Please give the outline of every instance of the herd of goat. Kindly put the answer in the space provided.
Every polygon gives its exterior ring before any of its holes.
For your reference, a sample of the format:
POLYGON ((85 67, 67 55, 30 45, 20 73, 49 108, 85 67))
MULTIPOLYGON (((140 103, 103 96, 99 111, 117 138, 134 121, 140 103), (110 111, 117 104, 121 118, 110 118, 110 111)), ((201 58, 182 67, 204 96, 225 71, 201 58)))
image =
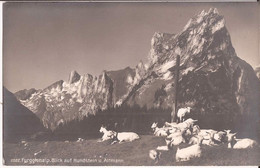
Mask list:
MULTIPOLYGON (((151 127, 155 136, 161 136, 165 138, 166 145, 158 147, 149 151, 149 157, 155 161, 156 164, 159 161, 161 153, 160 151, 167 151, 173 149, 174 146, 177 146, 177 149, 175 157, 176 162, 183 161, 187 161, 193 158, 197 158, 201 156, 202 152, 201 148, 201 144, 211 146, 219 145, 224 143, 228 143, 228 148, 239 149, 253 148, 253 147, 258 145, 256 141, 248 138, 240 139, 235 138, 236 133, 231 133, 231 130, 218 131, 211 129, 200 129, 199 125, 194 124, 198 121, 191 118, 189 118, 184 121, 186 113, 189 113, 191 108, 187 107, 188 108, 182 108, 178 110, 177 115, 179 123, 171 123, 165 122, 164 126, 161 128, 158 127, 158 123, 153 123, 151 127), (180 148, 181 143, 185 143, 189 145, 188 147, 180 148)), ((131 132, 117 132, 110 130, 108 130, 104 127, 102 125, 99 131, 104 134, 103 135, 100 141, 112 140, 112 144, 116 143, 129 142, 136 140, 140 138, 137 133, 131 132)))

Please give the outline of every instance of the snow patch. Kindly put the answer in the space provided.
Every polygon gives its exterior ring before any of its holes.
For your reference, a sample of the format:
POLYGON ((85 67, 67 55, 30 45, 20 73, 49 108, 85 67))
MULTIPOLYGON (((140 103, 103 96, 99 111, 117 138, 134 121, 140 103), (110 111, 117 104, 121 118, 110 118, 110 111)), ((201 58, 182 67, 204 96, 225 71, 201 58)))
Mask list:
POLYGON ((216 9, 218 8, 214 8, 214 11, 212 11, 216 14, 219 14, 218 10, 216 9))
POLYGON ((145 71, 148 70, 149 66, 149 63, 146 63, 145 65, 144 63, 145 71))
POLYGON ((172 87, 172 83, 170 83, 166 85, 165 90, 167 93, 172 87))
POLYGON ((163 75, 162 79, 167 80, 173 79, 172 78, 172 76, 170 71, 168 71, 163 75))
MULTIPOLYGON (((195 55, 201 52, 204 44, 205 40, 203 37, 202 39, 197 46, 198 47, 194 47, 193 50, 193 55, 195 55)), ((196 42, 197 42, 197 41, 196 40, 196 42)), ((194 46, 195 46, 195 45, 194 44, 194 46)))
POLYGON ((213 34, 218 31, 222 29, 225 25, 225 21, 226 20, 222 19, 216 23, 212 28, 212 34, 213 34))
POLYGON ((191 24, 192 23, 192 19, 191 18, 185 26, 183 30, 183 31, 187 30, 187 29, 191 24))
POLYGON ((204 34, 203 33, 205 30, 206 23, 205 22, 202 24, 203 25, 199 27, 197 31, 199 35, 200 34, 204 34))
POLYGON ((216 56, 214 55, 209 55, 207 56, 208 60, 215 59, 216 56))
POLYGON ((87 87, 85 87, 81 90, 83 91, 81 92, 83 96, 86 96, 88 90, 87 87))
POLYGON ((102 93, 106 93, 106 88, 103 88, 102 91, 102 93))
POLYGON ((201 22, 203 19, 203 14, 202 16, 198 17, 196 21, 197 23, 201 23, 201 22))
POLYGON ((190 41, 191 48, 193 48, 198 45, 199 41, 198 37, 196 36, 192 38, 191 43, 190 41))
POLYGON ((115 105, 117 106, 121 106, 123 101, 122 99, 121 99, 117 101, 115 105))
POLYGON ((181 51, 180 47, 176 47, 175 52, 177 55, 181 55, 181 51))
POLYGON ((224 41, 220 46, 220 50, 225 50, 227 46, 227 45, 224 41))
POLYGON ((98 81, 95 77, 96 80, 94 84, 94 91, 96 92, 98 88, 98 81))
POLYGON ((175 65, 175 61, 171 60, 173 61, 169 61, 162 65, 159 71, 161 73, 166 73, 167 72, 169 68, 173 67, 175 65))
POLYGON ((204 9, 203 11, 200 11, 202 12, 198 15, 201 17, 205 16, 207 14, 204 9))
POLYGON ((82 98, 78 98, 76 101, 76 102, 81 103, 83 103, 83 99, 82 98))
POLYGON ((183 75, 185 75, 190 71, 192 71, 196 68, 192 67, 188 67, 190 68, 186 68, 183 72, 183 75))
POLYGON ((238 91, 240 91, 242 84, 242 79, 244 72, 244 71, 245 70, 241 69, 241 74, 238 80, 238 91))
POLYGON ((133 83, 133 79, 130 74, 129 76, 128 74, 127 80, 126 80, 128 84, 132 84, 133 83))
MULTIPOLYGON (((29 99, 33 99, 34 97, 38 95, 38 93, 36 92, 32 94, 29 99)), ((22 100, 21 99, 21 101, 22 101, 22 100)))

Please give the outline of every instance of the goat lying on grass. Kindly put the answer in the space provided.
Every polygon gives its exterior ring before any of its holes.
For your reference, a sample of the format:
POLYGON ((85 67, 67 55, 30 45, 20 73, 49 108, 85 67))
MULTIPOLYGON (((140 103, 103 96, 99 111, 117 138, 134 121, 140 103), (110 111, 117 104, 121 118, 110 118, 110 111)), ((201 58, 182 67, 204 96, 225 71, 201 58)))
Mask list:
POLYGON ((238 139, 235 137, 236 133, 230 133, 227 135, 228 139, 228 148, 239 149, 243 149, 252 148, 258 145, 256 141, 248 138, 240 139, 238 139))
POLYGON ((176 122, 168 123, 170 122, 165 122, 164 127, 176 127, 177 125, 177 123, 176 122))
POLYGON ((188 119, 183 122, 179 123, 178 123, 176 127, 181 130, 185 129, 184 130, 191 128, 192 126, 193 128, 194 123, 198 121, 199 120, 194 120, 191 118, 188 119))
POLYGON ((200 137, 199 141, 200 142, 194 145, 190 146, 189 147, 180 149, 179 147, 177 148, 176 157, 175 155, 176 162, 183 161, 187 161, 193 158, 200 157, 202 152, 201 150, 201 146, 203 139, 203 137, 200 137))
POLYGON ((154 132, 154 135, 157 136, 167 136, 168 134, 167 133, 167 129, 163 128, 159 128, 157 125, 159 124, 154 122, 151 127, 154 132))
POLYGON ((149 157, 153 160, 155 160, 155 164, 157 164, 160 158, 161 154, 161 152, 159 152, 156 150, 150 150, 149 153, 149 157))
POLYGON ((79 138, 78 138, 76 142, 83 142, 84 140, 85 139, 79 138))
POLYGON ((113 130, 113 135, 112 133, 111 137, 113 140, 112 144, 113 144, 117 142, 121 143, 124 142, 131 142, 135 140, 140 139, 140 137, 138 136, 139 135, 133 132, 122 132, 118 133, 114 131, 113 130))
POLYGON ((103 133, 103 135, 100 141, 99 139, 98 142, 101 142, 112 139, 111 137, 114 133, 114 131, 108 130, 103 126, 102 125, 99 131, 101 133, 103 133))

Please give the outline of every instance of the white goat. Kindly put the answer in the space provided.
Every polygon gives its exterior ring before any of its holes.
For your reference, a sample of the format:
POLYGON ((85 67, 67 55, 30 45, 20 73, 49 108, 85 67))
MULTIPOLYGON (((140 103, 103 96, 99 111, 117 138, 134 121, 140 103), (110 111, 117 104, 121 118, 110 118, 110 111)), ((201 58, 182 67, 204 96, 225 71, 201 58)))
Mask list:
POLYGON ((181 143, 185 143, 186 141, 184 137, 187 130, 180 130, 178 129, 177 131, 169 135, 165 138, 166 146, 159 146, 158 145, 157 150, 167 151, 173 147, 174 146, 180 145, 181 143))
POLYGON ((176 122, 168 123, 170 122, 165 122, 164 127, 176 127, 177 125, 177 123, 176 122))
POLYGON ((189 128, 193 127, 194 123, 198 121, 199 120, 194 120, 191 118, 188 119, 183 122, 179 123, 178 123, 176 127, 181 130, 185 129, 183 130, 185 130, 189 128))
POLYGON ((180 122, 183 122, 185 115, 190 113, 191 107, 188 107, 184 108, 180 108, 177 113, 177 117, 178 117, 180 122))
POLYGON ((177 130, 176 132, 172 133, 165 138, 170 139, 177 137, 178 136, 182 136, 183 135, 185 130, 177 130))
POLYGON ((83 142, 84 140, 85 139, 79 138, 78 138, 76 142, 83 142))
POLYGON ((186 142, 183 136, 178 136, 174 138, 170 141, 169 147, 170 145, 171 147, 174 146, 180 145, 181 143, 185 143, 186 142))
POLYGON ((257 142, 254 140, 248 138, 240 139, 236 139, 235 135, 237 134, 235 133, 230 133, 226 136, 228 136, 228 148, 239 149, 243 149, 252 148, 256 146, 257 146, 257 142))
POLYGON ((157 124, 158 126, 158 123, 153 123, 151 127, 153 129, 155 137, 156 136, 167 136, 168 134, 167 133, 167 129, 162 128, 158 128, 157 124))
POLYGON ((230 134, 231 130, 224 130, 224 132, 227 132, 225 133, 230 134))
POLYGON ((115 141, 111 143, 113 144, 117 142, 118 140, 119 142, 120 143, 129 141, 127 142, 131 142, 135 140, 140 139, 140 137, 138 136, 139 135, 133 132, 124 132, 116 133, 118 132, 113 132, 113 135, 111 136, 114 140, 115 141))
POLYGON ((172 146, 170 147, 174 146, 182 144, 180 143, 185 143, 186 141, 184 137, 184 132, 185 134, 186 130, 180 130, 176 132, 172 134, 171 134, 165 138, 166 144, 168 146, 172 146))
POLYGON ((216 145, 220 143, 221 143, 221 138, 217 131, 216 132, 212 132, 208 133, 210 136, 211 145, 216 145))
POLYGON ((199 137, 201 136, 198 135, 194 135, 190 138, 189 143, 190 144, 198 144, 199 143, 198 140, 199 142, 199 137))
POLYGON ((224 138, 224 142, 228 142, 228 135, 230 134, 231 130, 224 130, 224 131, 226 134, 224 138))
POLYGON ((154 159, 156 164, 157 164, 160 158, 161 154, 161 152, 159 152, 156 150, 150 150, 149 152, 149 156, 153 161, 154 159))
POLYGON ((207 133, 210 135, 206 136, 198 135, 194 135, 190 138, 189 143, 190 144, 198 144, 200 141, 200 139, 203 139, 201 143, 201 144, 209 146, 216 145, 215 142, 215 141, 214 137, 215 133, 210 133, 212 134, 207 133))
POLYGON ((175 155, 176 162, 183 161, 187 161, 193 158, 200 157, 202 152, 201 149, 201 145, 203 138, 202 136, 199 140, 199 143, 194 145, 190 146, 189 147, 180 149, 179 147, 177 148, 176 157, 175 155))
POLYGON ((225 131, 217 131, 219 132, 215 133, 214 138, 213 136, 214 140, 215 140, 220 143, 228 142, 227 141, 227 132, 225 131))
POLYGON ((252 148, 256 146, 257 146, 257 142, 254 140, 247 138, 243 138, 245 139, 236 139, 235 138, 236 142, 233 146, 234 149, 241 149, 252 148))
POLYGON ((114 133, 114 131, 109 130, 109 131, 103 126, 102 125, 99 131, 101 133, 103 133, 103 135, 101 139, 102 140, 97 141, 100 142, 101 142, 112 139, 112 137, 111 137, 114 133))
POLYGON ((168 135, 172 134, 179 131, 180 130, 176 127, 168 127, 168 129, 166 131, 168 135))
POLYGON ((214 134, 212 133, 217 133, 217 131, 212 129, 200 129, 200 132, 197 134, 203 137, 205 138, 203 139, 210 139, 211 138, 210 135, 214 134))
POLYGON ((198 125, 194 125, 192 128, 192 134, 194 135, 198 135, 200 131, 200 127, 198 125))
POLYGON ((159 146, 155 149, 157 150, 162 151, 168 151, 169 150, 168 145, 164 146, 159 146))

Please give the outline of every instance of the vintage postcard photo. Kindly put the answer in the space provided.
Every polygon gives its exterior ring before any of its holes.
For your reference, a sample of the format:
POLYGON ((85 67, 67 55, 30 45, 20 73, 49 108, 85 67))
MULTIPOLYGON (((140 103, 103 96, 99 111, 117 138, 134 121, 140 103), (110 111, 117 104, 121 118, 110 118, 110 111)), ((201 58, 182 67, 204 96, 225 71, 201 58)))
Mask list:
POLYGON ((33 166, 38 165, 51 166, 55 165, 64 166, 221 166, 260 165, 260 71, 259 42, 259 13, 260 5, 256 3, 171 3, 81 2, 23 2, 8 2, 3 4, 3 154, 3 165, 33 166))

